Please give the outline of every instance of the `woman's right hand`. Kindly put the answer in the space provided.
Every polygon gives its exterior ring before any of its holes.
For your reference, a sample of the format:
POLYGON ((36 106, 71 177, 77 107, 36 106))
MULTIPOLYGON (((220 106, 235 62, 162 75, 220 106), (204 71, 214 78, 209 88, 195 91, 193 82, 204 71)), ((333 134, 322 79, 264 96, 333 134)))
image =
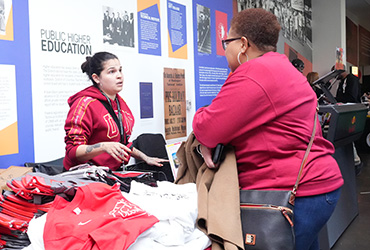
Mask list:
POLYGON ((119 162, 126 162, 128 161, 130 157, 129 157, 132 152, 131 149, 119 142, 100 142, 102 143, 98 143, 91 145, 81 145, 77 148, 76 153, 76 157, 79 161, 84 162, 88 161, 93 158, 105 152, 115 159, 119 162))
POLYGON ((120 162, 128 161, 131 153, 132 153, 130 148, 119 142, 102 142, 101 144, 104 151, 120 162))

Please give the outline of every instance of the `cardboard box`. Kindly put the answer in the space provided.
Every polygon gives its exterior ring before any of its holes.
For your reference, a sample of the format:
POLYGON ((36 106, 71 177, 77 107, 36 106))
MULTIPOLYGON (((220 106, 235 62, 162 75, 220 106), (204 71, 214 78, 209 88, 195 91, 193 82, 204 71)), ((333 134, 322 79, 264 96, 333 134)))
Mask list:
POLYGON ((19 177, 31 172, 32 172, 32 168, 28 167, 16 166, 10 166, 10 167, 0 172, 0 192, 2 193, 3 190, 11 190, 7 187, 6 183, 11 180, 17 177, 19 177))

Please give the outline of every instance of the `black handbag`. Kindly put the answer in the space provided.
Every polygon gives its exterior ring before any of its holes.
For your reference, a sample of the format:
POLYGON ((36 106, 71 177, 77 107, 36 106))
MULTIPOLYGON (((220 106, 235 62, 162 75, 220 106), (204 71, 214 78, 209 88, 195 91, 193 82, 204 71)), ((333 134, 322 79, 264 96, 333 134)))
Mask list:
POLYGON ((315 113, 314 126, 310 141, 301 164, 298 176, 295 184, 292 190, 283 191, 265 190, 240 190, 240 205, 242 228, 245 250, 295 250, 294 219, 294 205, 295 197, 300 179, 310 151, 312 146, 316 130, 317 116, 318 108, 315 113))

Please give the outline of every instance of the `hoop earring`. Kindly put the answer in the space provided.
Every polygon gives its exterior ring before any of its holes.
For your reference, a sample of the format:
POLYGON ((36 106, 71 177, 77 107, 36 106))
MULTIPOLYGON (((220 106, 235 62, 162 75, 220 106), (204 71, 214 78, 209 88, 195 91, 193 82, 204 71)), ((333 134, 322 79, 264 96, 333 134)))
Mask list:
MULTIPOLYGON (((242 64, 240 60, 241 51, 240 53, 239 51, 237 58, 239 65, 241 65, 242 64)), ((246 59, 247 58, 246 62, 250 61, 249 60, 248 56, 245 52, 246 59)))
POLYGON ((237 58, 239 65, 241 65, 242 64, 240 60, 241 51, 240 53, 239 51, 237 58))

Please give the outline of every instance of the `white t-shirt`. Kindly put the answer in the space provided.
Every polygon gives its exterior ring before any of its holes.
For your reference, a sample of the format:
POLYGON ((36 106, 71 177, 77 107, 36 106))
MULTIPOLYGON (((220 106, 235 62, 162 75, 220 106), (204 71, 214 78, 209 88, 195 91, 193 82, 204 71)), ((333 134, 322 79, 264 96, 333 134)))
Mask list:
POLYGON ((158 249, 174 249, 178 250, 197 249, 202 250, 208 247, 211 243, 207 235, 200 231, 195 225, 198 212, 197 209, 197 192, 195 183, 190 183, 179 185, 166 181, 157 182, 158 187, 153 187, 133 181, 131 187, 129 194, 124 193, 125 198, 159 219, 159 222, 138 237, 135 243, 130 246, 129 250, 149 249, 153 250, 158 249))

